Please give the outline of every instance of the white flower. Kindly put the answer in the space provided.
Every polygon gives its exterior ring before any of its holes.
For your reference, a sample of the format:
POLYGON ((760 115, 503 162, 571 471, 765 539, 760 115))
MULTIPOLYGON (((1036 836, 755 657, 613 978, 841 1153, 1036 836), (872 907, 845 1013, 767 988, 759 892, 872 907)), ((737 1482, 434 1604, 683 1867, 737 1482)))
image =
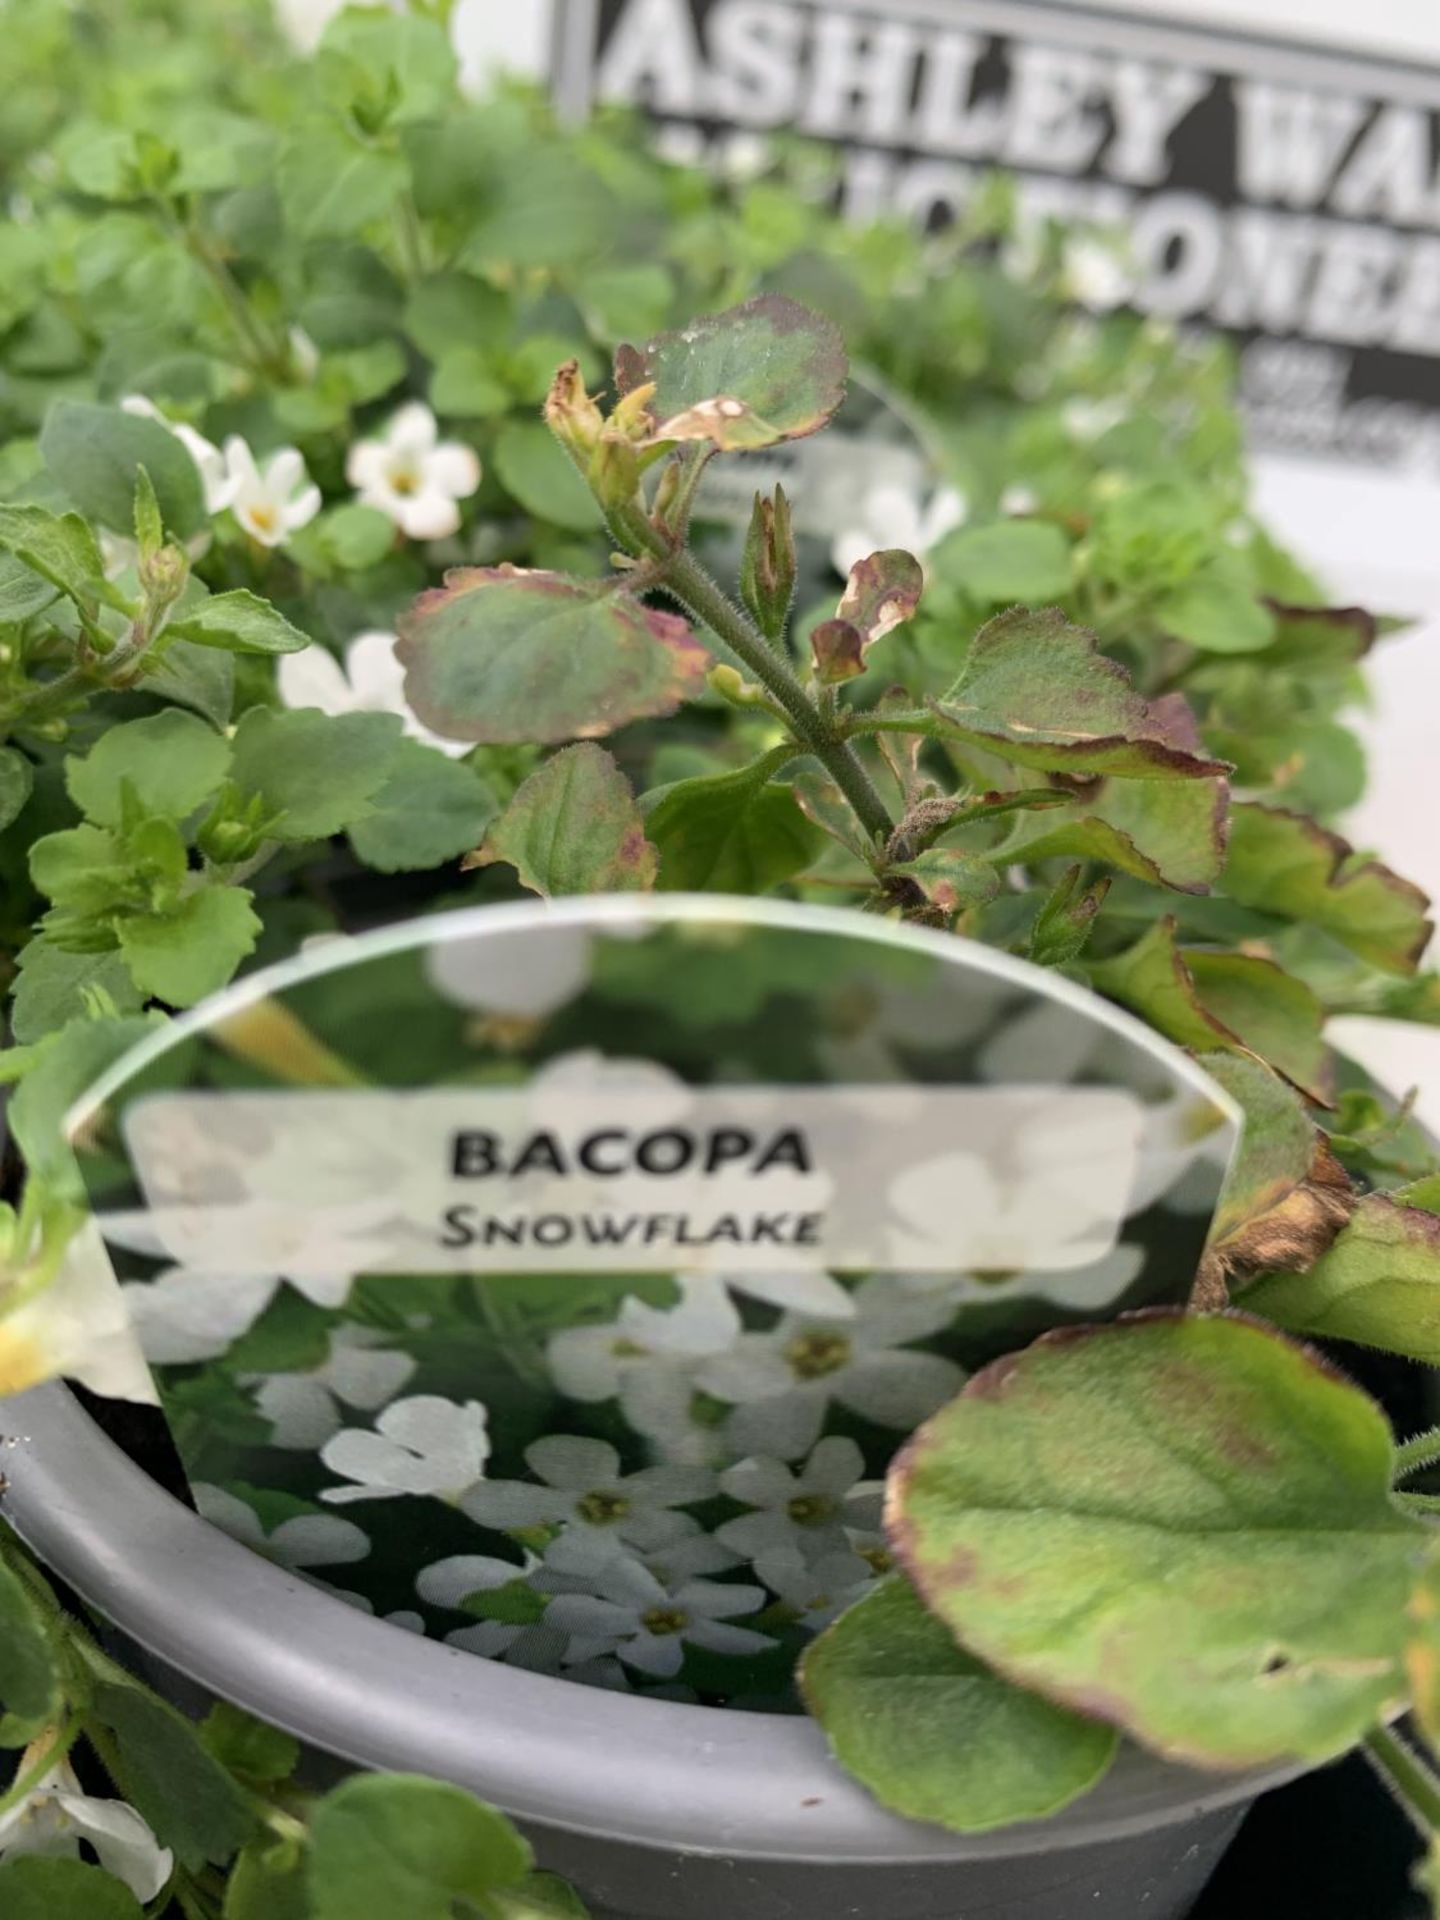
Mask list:
POLYGON ((546 1356, 556 1389, 568 1397, 588 1404, 617 1397, 630 1427, 647 1438, 671 1461, 700 1465, 714 1459, 724 1446, 719 1429, 696 1422, 693 1411, 699 1371, 709 1362, 731 1351, 742 1335, 742 1321, 725 1287, 714 1280, 686 1276, 680 1280, 681 1302, 672 1309, 657 1309, 628 1296, 616 1321, 607 1326, 566 1329, 550 1339, 546 1356))
POLYGON ((1138 1277, 1147 1262, 1144 1249, 1124 1242, 1100 1258, 1084 1266, 1064 1269, 1004 1272, 1003 1276, 919 1274, 894 1274, 895 1282, 917 1295, 941 1293, 953 1311, 1006 1298, 1039 1299, 1075 1311, 1096 1314, 1119 1299, 1138 1277))
POLYGON ((145 395, 131 394, 121 399, 120 407, 128 413, 154 421, 173 435, 191 456, 201 478, 206 509, 212 516, 232 506, 239 489, 240 477, 232 470, 224 452, 188 424, 170 421, 145 395))
POLYGON ((175 1266, 148 1282, 126 1282, 121 1289, 145 1356, 152 1365, 189 1364, 222 1356, 255 1322, 268 1305, 280 1282, 276 1276, 213 1274, 175 1266))
POLYGON ((833 1435, 820 1441, 799 1473, 774 1458, 752 1457, 725 1471, 719 1481, 724 1493, 756 1510, 720 1526, 716 1538, 752 1560, 776 1551, 797 1553, 812 1560, 846 1547, 844 1524, 871 1527, 879 1523, 882 1488, 863 1484, 864 1456, 855 1441, 833 1435))
POLYGON ((711 1497, 717 1488, 714 1475, 703 1467, 659 1466, 624 1475, 618 1453, 607 1442, 575 1436, 557 1435, 540 1439, 525 1451, 526 1462, 542 1483, 488 1481, 473 1490, 464 1503, 467 1514, 482 1525, 504 1531, 557 1525, 591 1535, 613 1552, 623 1542, 653 1548, 695 1531, 695 1522, 675 1509, 711 1497))
POLYGON ((545 1623, 572 1635, 571 1654, 579 1643, 589 1647, 588 1659, 615 1653, 623 1663, 656 1678, 670 1680, 680 1672, 686 1643, 719 1654, 739 1656, 767 1651, 775 1643, 765 1635, 730 1624, 735 1617, 755 1613, 767 1597, 761 1588, 690 1579, 672 1587, 632 1559, 617 1557, 596 1570, 594 1594, 559 1595, 550 1603, 545 1623))
POLYGON ((857 564, 879 550, 901 549, 922 560, 951 532, 963 525, 967 516, 967 502, 957 490, 948 486, 937 489, 927 501, 902 484, 888 482, 873 486, 860 497, 854 521, 837 535, 830 554, 836 571, 846 578, 857 564))
POLYGON ((788 1314, 769 1332, 743 1334, 729 1351, 702 1363, 696 1379, 703 1390, 735 1405, 726 1434, 736 1452, 794 1459, 810 1452, 818 1438, 832 1400, 882 1427, 912 1430, 957 1394, 965 1376, 954 1363, 931 1353, 909 1351, 907 1343, 940 1333, 954 1317, 949 1300, 915 1293, 877 1276, 858 1288, 851 1319, 821 1319, 788 1314))
POLYGON ((357 441, 347 457, 346 475, 360 502, 383 513, 411 539, 426 540, 444 539, 457 531, 461 517, 457 502, 474 494, 481 482, 481 464, 472 449, 458 442, 439 440, 436 416, 423 402, 414 401, 398 409, 378 439, 357 441))
POLYGON ((537 1020, 572 1002, 588 985, 591 969, 591 947, 588 935, 576 928, 558 926, 545 929, 542 936, 512 930, 451 940, 425 949, 425 970, 432 985, 454 1003, 480 1013, 537 1020))
POLYGON ((1077 442, 1088 443, 1097 440, 1116 426, 1126 417, 1127 405, 1124 399, 1114 395, 1103 398, 1077 396, 1066 402, 1061 410, 1062 423, 1070 437, 1077 442))
POLYGON ((86 1219, 67 1244, 54 1275, 45 1282, 22 1266, 0 1268, 0 1396, 15 1394, 63 1375, 103 1396, 153 1404, 156 1391, 130 1318, 128 1305, 93 1220, 86 1219), (7 1306, 12 1293, 19 1304, 7 1306))
POLYGON ((322 1514, 297 1515, 283 1521, 268 1533, 251 1505, 217 1486, 199 1482, 192 1487, 200 1516, 241 1543, 289 1570, 356 1563, 370 1554, 370 1541, 359 1527, 335 1516, 322 1514))
POLYGON ((225 460, 234 491, 230 505, 237 523, 260 545, 270 549, 282 546, 290 534, 306 526, 319 513, 323 500, 319 487, 310 482, 303 457, 296 448, 284 448, 269 456, 262 471, 245 440, 233 434, 225 442, 225 460))
POLYGON ((756 1574, 784 1605, 793 1610, 803 1625, 817 1633, 868 1592, 877 1576, 870 1564, 845 1543, 812 1561, 796 1548, 779 1548, 760 1554, 755 1561, 756 1574))
POLYGON ((1109 311, 1121 305, 1133 291, 1134 281, 1118 238, 1076 235, 1066 239, 1063 252, 1062 289, 1065 295, 1094 311, 1109 311))
POLYGON ((282 702, 290 709, 317 708, 331 716, 363 712, 393 713, 401 718, 405 735, 454 758, 470 753, 474 743, 445 739, 424 726, 407 703, 404 692, 405 670, 395 655, 396 635, 378 630, 362 633, 347 644, 343 666, 323 646, 315 645, 280 657, 277 666, 277 686, 282 702))
POLYGON ((999 505, 1001 513, 1014 517, 1027 516, 1039 511, 1040 497, 1034 489, 1022 484, 1013 484, 1006 487, 1000 495, 999 505))
POLYGON ((281 1449, 310 1451, 321 1447, 343 1427, 342 1405, 373 1413, 391 1402, 407 1383, 417 1367, 413 1356, 384 1346, 384 1336, 372 1330, 344 1324, 331 1333, 328 1358, 319 1367, 306 1371, 252 1377, 256 1404, 273 1425, 269 1443, 281 1449))
POLYGON ((488 97, 499 74, 516 74, 542 80, 549 60, 550 5, 536 6, 532 0, 518 7, 499 5, 496 0, 458 0, 450 14, 450 38, 460 63, 459 86, 468 99, 488 97))
MULTIPOLYGON (((27 1856, 80 1860, 82 1842, 93 1849, 101 1868, 122 1882, 142 1905, 155 1900, 172 1875, 173 1853, 160 1846, 148 1823, 132 1808, 120 1800, 93 1798, 85 1793, 68 1760, 61 1760, 45 1775, 25 1800, 0 1817, 0 1859, 9 1860, 27 1856)), ((41 1757, 33 1748, 20 1759, 22 1770, 41 1757)))
POLYGON ((421 1395, 394 1402, 376 1418, 376 1432, 349 1428, 332 1437, 320 1451, 324 1465, 358 1484, 322 1490, 321 1499, 333 1504, 404 1496, 432 1496, 456 1505, 481 1480, 490 1450, 486 1409, 474 1400, 461 1405, 435 1395, 421 1395))

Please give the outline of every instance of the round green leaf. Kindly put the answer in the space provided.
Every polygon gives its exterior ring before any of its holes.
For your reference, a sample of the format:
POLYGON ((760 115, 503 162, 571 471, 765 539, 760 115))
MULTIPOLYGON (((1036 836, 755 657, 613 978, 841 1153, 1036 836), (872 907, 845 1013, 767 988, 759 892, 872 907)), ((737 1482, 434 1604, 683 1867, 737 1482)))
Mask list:
POLYGON ((590 743, 580 743, 555 754, 523 782, 492 830, 475 863, 507 862, 515 867, 524 886, 545 896, 648 889, 655 883, 657 852, 647 839, 631 786, 609 753, 590 743))
POLYGON ((7 1920, 145 1920, 140 1903, 123 1883, 97 1867, 85 1865, 78 1860, 22 1856, 0 1864, 0 1911, 7 1920))
POLYGON ((1313 1355, 1254 1320, 1159 1313, 1100 1328, 1068 1329, 987 1368, 917 1436, 892 1478, 893 1539, 924 1600, 971 1651, 1022 1685, 1121 1727, 1158 1753, 1205 1767, 1236 1768, 1294 1758, 1317 1763, 1343 1752, 1403 1700, 1404 1612, 1424 1531, 1392 1503, 1393 1441, 1380 1409, 1313 1355))
POLYGON ((308 1881, 314 1920, 449 1920, 459 1900, 485 1904, 488 1895, 521 1883, 532 1865, 530 1849, 506 1818, 458 1788, 436 1781, 404 1775, 367 1775, 347 1781, 322 1801, 313 1819, 308 1881))
POLYGON ((262 926, 251 905, 252 896, 244 887, 210 886, 189 895, 173 913, 139 915, 122 921, 118 927, 119 946, 132 979, 141 992, 175 1007, 189 1007, 228 983, 253 946, 262 926))
POLYGON ((138 471, 143 465, 154 488, 167 531, 183 539, 198 533, 209 523, 198 469, 180 441, 157 421, 116 409, 62 399, 53 405, 41 430, 40 445, 47 467, 76 508, 87 517, 128 535, 132 528, 138 471))
POLYGON ((33 786, 33 774, 31 763, 16 748, 0 748, 0 832, 8 827, 18 816, 29 797, 33 786))
POLYGON ((1016 518, 957 531, 945 541, 935 561, 941 577, 955 582, 974 600, 995 605, 1021 603, 1035 605, 1067 596, 1072 584, 1071 546, 1062 529, 1049 522, 1016 518))
POLYGON ((925 1609, 906 1581, 890 1580, 842 1616, 806 1653, 800 1678, 808 1706, 824 1728, 839 1761, 884 1805, 910 1819, 930 1821, 958 1832, 978 1832, 1052 1814, 1091 1788, 1108 1770, 1119 1742, 1113 1729, 1063 1710, 1000 1677, 958 1646, 948 1629, 925 1609))
POLYGON ((72 798, 90 820, 106 827, 120 824, 127 790, 144 814, 181 822, 221 786, 230 762, 230 745, 221 733, 194 715, 169 707, 153 715, 110 728, 83 759, 72 757, 66 760, 66 781, 72 798))
POLYGON ((406 697, 421 720, 443 738, 494 743, 551 743, 602 736, 635 719, 666 715, 701 690, 709 658, 680 618, 648 607, 623 589, 605 588, 552 573, 527 572, 504 566, 453 571, 443 589, 427 592, 401 621, 397 655, 407 668, 406 697))
POLYGON ((376 871, 389 873, 432 869, 477 847, 496 811, 496 800, 479 774, 467 764, 448 759, 434 748, 417 741, 403 740, 395 751, 385 783, 371 800, 371 811, 349 829, 349 839, 359 859, 376 871))
POLYGON ((539 520, 581 532, 598 531, 603 525, 603 515, 573 464, 542 422, 517 421, 507 424, 498 437, 493 454, 493 467, 513 499, 539 520))
POLYGON ((401 721, 393 714, 361 712, 333 716, 312 708, 283 712, 254 707, 242 718, 234 739, 233 777, 241 793, 259 795, 267 811, 279 816, 268 829, 272 837, 289 842, 323 838, 346 829, 371 812, 370 802, 387 778, 401 740, 401 721))
POLYGON ((792 789, 769 778, 789 755, 782 750, 745 769, 679 781, 645 796, 646 831, 660 853, 660 890, 764 893, 803 870, 815 856, 821 843, 818 831, 805 816, 792 789))
POLYGON ((37 1606, 18 1577, 0 1561, 0 1716, 0 1745, 23 1745, 41 1727, 60 1713, 61 1697, 56 1656, 37 1606))

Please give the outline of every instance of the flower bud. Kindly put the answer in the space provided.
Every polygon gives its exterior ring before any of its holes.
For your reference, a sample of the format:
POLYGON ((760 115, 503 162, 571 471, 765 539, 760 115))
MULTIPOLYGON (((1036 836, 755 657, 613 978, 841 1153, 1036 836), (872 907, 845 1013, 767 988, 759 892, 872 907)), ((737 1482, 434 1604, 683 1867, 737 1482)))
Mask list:
POLYGON ((742 564, 741 591, 746 605, 767 637, 775 641, 783 634, 793 600, 797 570, 797 558, 789 503, 782 487, 777 486, 772 500, 757 495, 742 564))
POLYGON ((599 442, 604 425, 604 418, 599 407, 587 392, 578 361, 572 359, 558 370, 545 404, 544 417, 551 430, 583 469, 587 468, 599 442))

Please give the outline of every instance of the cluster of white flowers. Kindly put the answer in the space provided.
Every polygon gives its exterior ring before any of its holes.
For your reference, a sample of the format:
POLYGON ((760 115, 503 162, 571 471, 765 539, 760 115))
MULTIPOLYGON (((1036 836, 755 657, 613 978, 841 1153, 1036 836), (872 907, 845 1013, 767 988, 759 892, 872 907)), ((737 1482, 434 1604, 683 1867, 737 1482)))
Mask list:
MULTIPOLYGON (((473 450, 458 442, 440 440, 437 417, 422 401, 403 404, 377 437, 359 440, 348 452, 346 472, 357 501, 384 514, 405 537, 420 540, 443 539, 455 533, 461 523, 458 502, 473 495, 480 485, 481 465, 473 450)), ((200 477, 207 512, 213 517, 228 512, 257 545, 276 549, 315 519, 323 503, 320 488, 311 480, 302 454, 295 447, 281 447, 259 460, 241 435, 231 434, 220 448, 184 422, 172 421, 143 394, 124 396, 121 409, 164 426, 188 452, 200 477)), ((113 555, 117 565, 133 561, 133 543, 114 542, 113 555)))

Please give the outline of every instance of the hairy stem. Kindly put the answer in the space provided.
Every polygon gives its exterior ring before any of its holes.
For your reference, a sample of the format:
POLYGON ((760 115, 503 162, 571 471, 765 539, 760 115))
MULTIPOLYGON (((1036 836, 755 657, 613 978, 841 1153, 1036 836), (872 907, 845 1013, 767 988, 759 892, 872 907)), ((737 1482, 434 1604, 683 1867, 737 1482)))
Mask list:
POLYGON ((1423 1468, 1440 1461, 1440 1427, 1434 1427, 1417 1434, 1396 1449, 1393 1479, 1397 1483, 1423 1468))
POLYGON ((870 777, 836 727, 828 724, 788 665, 688 550, 671 550, 638 509, 632 508, 619 518, 619 531, 661 562, 660 579, 667 590, 699 620, 713 631, 772 695, 783 710, 801 746, 821 761, 846 797, 869 837, 885 840, 893 830, 893 822, 870 777))
POLYGON ((1364 1750, 1374 1769, 1389 1787, 1421 1833, 1428 1838, 1440 1831, 1440 1779, 1423 1758, 1389 1727, 1378 1727, 1365 1737, 1364 1750))

